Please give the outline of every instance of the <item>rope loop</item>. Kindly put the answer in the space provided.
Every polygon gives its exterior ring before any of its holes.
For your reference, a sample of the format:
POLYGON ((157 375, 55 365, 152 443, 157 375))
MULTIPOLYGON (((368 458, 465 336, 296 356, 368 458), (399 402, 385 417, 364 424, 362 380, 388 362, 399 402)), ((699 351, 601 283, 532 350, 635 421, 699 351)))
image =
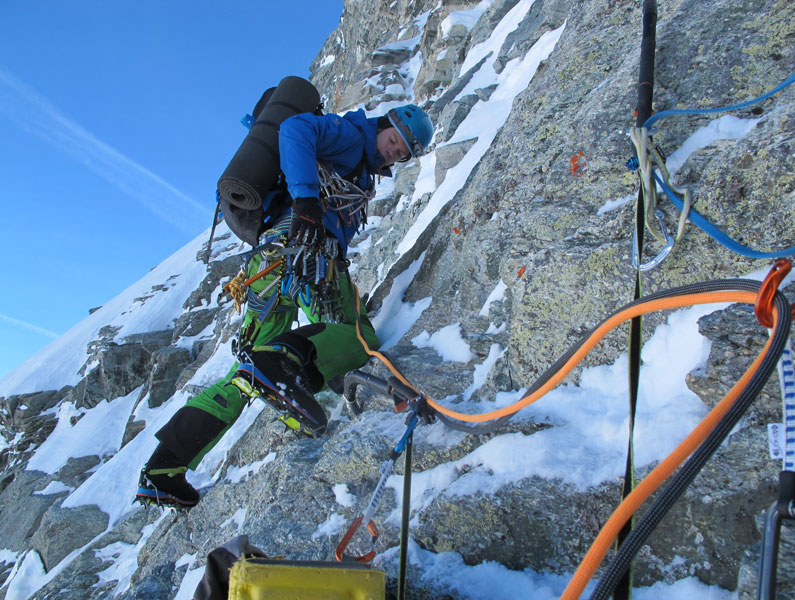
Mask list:
POLYGON ((374 187, 366 191, 354 183, 337 174, 331 167, 320 160, 318 166, 318 181, 321 192, 320 196, 324 204, 324 208, 336 212, 347 225, 351 225, 358 213, 360 226, 366 224, 368 202, 375 196, 374 187))
POLYGON ((234 302, 234 308, 237 314, 240 314, 242 305, 245 302, 246 296, 245 284, 246 274, 242 269, 238 274, 227 283, 224 288, 231 296, 234 302))

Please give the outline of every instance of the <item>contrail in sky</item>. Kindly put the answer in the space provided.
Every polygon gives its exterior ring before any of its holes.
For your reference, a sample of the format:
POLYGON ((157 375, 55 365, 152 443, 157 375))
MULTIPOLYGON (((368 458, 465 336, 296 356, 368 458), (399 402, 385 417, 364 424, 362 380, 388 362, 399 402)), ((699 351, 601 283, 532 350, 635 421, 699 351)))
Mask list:
POLYGON ((0 112, 4 113, 16 124, 70 155, 101 177, 163 219, 187 233, 196 234, 194 217, 209 220, 212 210, 194 200, 143 166, 124 155, 89 132, 59 110, 39 93, 0 66, 0 112))
POLYGON ((55 339, 61 335, 27 322, 19 320, 0 313, 0 320, 16 326, 30 330, 47 337, 55 339))

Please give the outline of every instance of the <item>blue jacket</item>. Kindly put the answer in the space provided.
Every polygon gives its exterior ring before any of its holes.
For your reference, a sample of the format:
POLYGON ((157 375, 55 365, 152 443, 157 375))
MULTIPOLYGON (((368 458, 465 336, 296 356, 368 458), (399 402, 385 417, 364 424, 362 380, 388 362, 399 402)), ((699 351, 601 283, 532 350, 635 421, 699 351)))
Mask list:
MULTIPOLYGON (((281 167, 286 179, 289 194, 294 198, 305 197, 318 197, 319 189, 317 174, 317 159, 328 162, 338 175, 347 176, 364 160, 361 174, 355 183, 364 190, 370 190, 374 185, 374 176, 379 172, 384 160, 376 151, 377 118, 367 118, 363 109, 340 116, 333 114, 319 116, 309 113, 299 114, 289 118, 281 124, 279 134, 279 147, 281 167)), ((348 243, 356 233, 360 224, 359 216, 347 223, 336 211, 328 210, 324 212, 324 226, 339 241, 343 257, 347 254, 348 243)))

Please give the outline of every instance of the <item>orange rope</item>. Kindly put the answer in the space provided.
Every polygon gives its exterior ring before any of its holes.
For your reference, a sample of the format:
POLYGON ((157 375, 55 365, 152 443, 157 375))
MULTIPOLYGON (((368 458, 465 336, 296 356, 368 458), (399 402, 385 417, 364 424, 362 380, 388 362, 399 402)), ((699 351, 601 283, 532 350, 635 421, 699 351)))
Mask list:
MULTIPOLYGON (((570 581, 560 600, 577 600, 610 549, 622 528, 638 509, 689 456, 696 450, 734 403, 763 361, 772 341, 772 336, 757 357, 738 381, 724 397, 674 450, 638 484, 616 509, 601 530, 570 581)), ((758 293, 741 291, 722 291, 697 293, 661 299, 629 307, 615 314, 594 330, 578 349, 553 377, 533 393, 507 407, 478 415, 471 415, 454 411, 438 404, 426 396, 428 404, 443 414, 463 421, 482 422, 513 414, 539 399, 558 384, 599 342, 610 331, 625 321, 654 311, 714 303, 739 302, 753 304, 757 302, 758 293)), ((357 319, 357 335, 368 355, 379 358, 400 381, 413 388, 382 353, 370 349, 363 337, 357 319)), ((774 326, 780 316, 773 308, 774 326)), ((359 308, 358 289, 356 291, 357 312, 359 308)))
MULTIPOLYGON (((690 434, 656 467, 643 480, 616 509, 603 527, 572 577, 560 600, 577 600, 612 546, 621 529, 643 503, 700 445, 730 408, 761 364, 772 341, 771 336, 756 359, 727 394, 708 414, 690 434)), ((779 320, 778 315, 774 308, 775 321, 779 320)))
MULTIPOLYGON (((629 307, 615 314, 596 329, 562 367, 558 372, 536 391, 513 404, 493 411, 475 415, 458 412, 444 406, 425 396, 429 405, 446 416, 467 422, 485 422, 515 413, 538 400, 560 383, 587 354, 613 329, 622 323, 635 317, 655 311, 702 304, 733 302, 755 303, 757 295, 753 292, 733 291, 724 291, 720 292, 704 292, 662 299, 639 305, 629 307)), ((357 335, 367 354, 380 359, 402 383, 416 389, 391 363, 382 353, 371 350, 363 337, 357 320, 357 335)), ((359 310, 359 302, 358 290, 355 290, 357 310, 359 310)))

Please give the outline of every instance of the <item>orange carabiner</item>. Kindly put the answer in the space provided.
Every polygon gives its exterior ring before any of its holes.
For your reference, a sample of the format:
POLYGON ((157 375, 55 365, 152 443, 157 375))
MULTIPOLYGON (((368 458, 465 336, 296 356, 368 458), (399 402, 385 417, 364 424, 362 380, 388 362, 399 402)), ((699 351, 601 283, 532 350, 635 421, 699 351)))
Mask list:
MULTIPOLYGON (((345 550, 356 532, 362 523, 363 519, 363 515, 359 515, 353 522, 335 550, 335 557, 338 562, 342 562, 345 555, 345 550)), ((367 529, 370 531, 372 538, 372 549, 367 553, 361 556, 353 557, 353 560, 362 563, 370 563, 376 555, 374 548, 375 543, 379 536, 379 532, 374 522, 370 520, 367 525, 367 529)))
POLYGON ((772 314, 773 298, 781 282, 791 270, 792 264, 789 259, 778 259, 774 264, 762 283, 760 287, 754 307, 754 312, 757 319, 761 325, 768 329, 772 328, 774 324, 772 314))

